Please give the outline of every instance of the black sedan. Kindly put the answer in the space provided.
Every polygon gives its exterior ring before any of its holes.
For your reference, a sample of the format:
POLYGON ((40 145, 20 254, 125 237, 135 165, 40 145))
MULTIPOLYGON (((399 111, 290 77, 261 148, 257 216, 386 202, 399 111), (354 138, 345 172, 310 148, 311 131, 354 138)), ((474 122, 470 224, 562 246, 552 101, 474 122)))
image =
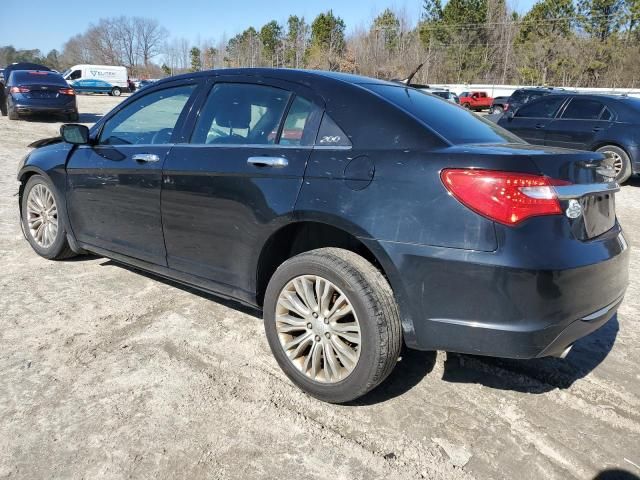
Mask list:
POLYGON ((532 144, 596 151, 606 153, 612 158, 616 172, 616 181, 625 182, 632 174, 640 172, 640 99, 617 95, 592 95, 572 93, 555 93, 550 94, 526 104, 515 111, 508 112, 497 123, 532 144))
POLYGON ((505 130, 452 103, 399 84, 331 72, 261 69, 231 69, 188 74, 162 80, 124 101, 89 130, 81 125, 63 125, 60 138, 44 141, 23 162, 18 171, 21 219, 27 240, 39 255, 53 260, 91 252, 263 310, 267 340, 279 365, 294 383, 313 396, 329 402, 347 402, 379 385, 393 369, 402 347, 521 358, 567 355, 574 341, 600 327, 615 315, 627 287, 628 247, 615 214, 613 171, 604 155, 529 145, 505 130))
POLYGON ((41 114, 62 115, 69 121, 77 121, 79 117, 75 93, 59 73, 50 71, 30 70, 13 70, 9 75, 5 88, 6 104, 9 119, 17 120, 23 115, 41 114))

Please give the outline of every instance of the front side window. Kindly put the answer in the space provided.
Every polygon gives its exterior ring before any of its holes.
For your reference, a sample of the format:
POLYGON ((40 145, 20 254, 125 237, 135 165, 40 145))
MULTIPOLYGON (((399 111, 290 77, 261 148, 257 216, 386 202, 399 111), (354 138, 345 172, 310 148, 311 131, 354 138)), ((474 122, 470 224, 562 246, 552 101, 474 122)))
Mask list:
POLYGON ((81 78, 82 74, 81 70, 74 70, 69 77, 70 80, 75 80, 81 78))
POLYGON ((220 144, 263 145, 274 144, 277 139, 278 129, 291 94, 284 90, 264 85, 221 83, 215 85, 209 94, 205 104, 198 118, 192 138, 190 143, 215 145, 220 144))
POLYGON ((129 104, 107 121, 100 136, 100 144, 109 145, 152 144, 159 144, 170 143, 173 131, 181 113, 194 90, 197 85, 186 85, 156 91, 144 96, 129 104))
POLYGON ((549 96, 537 101, 534 101, 526 104, 517 110, 515 117, 522 118, 553 118, 558 109, 564 101, 565 97, 549 96))
POLYGON ((597 120, 602 112, 604 105, 598 101, 589 99, 573 98, 562 115, 563 120, 564 119, 597 120))

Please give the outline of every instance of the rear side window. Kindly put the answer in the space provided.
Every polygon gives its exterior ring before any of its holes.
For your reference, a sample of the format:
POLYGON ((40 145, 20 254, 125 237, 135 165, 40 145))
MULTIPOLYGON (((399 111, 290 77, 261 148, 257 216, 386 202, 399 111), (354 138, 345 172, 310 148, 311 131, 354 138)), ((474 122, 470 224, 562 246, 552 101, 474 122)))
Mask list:
POLYGON ((297 96, 292 103, 286 117, 280 138, 280 145, 311 145, 313 142, 313 138, 309 138, 308 130, 310 117, 314 111, 314 105, 303 97, 297 96))
POLYGON ((316 145, 323 146, 341 146, 343 147, 352 145, 350 140, 344 132, 333 120, 327 113, 325 113, 322 120, 318 133, 316 141, 316 145))
POLYGON ((176 87, 159 90, 143 96, 130 103, 108 120, 105 124, 100 137, 100 144, 111 145, 150 144, 161 144, 170 143, 171 138, 178 119, 188 100, 195 89, 195 84, 176 87))
POLYGON ((563 119, 597 120, 600 116, 604 107, 603 103, 595 100, 576 98, 572 98, 569 104, 562 114, 563 119))
POLYGON ((528 103, 517 110, 515 116, 521 118, 553 118, 556 112, 565 100, 565 97, 551 96, 547 96, 539 100, 528 103))
POLYGON ((191 140, 192 144, 226 144, 257 145, 272 144, 276 142, 279 127, 291 94, 284 90, 264 85, 221 83, 213 87, 200 114, 191 140))
POLYGON ((473 113, 450 102, 445 102, 419 91, 398 86, 384 85, 365 85, 366 87, 415 117, 421 121, 452 144, 495 143, 524 143, 519 138, 494 123, 484 119, 473 113))

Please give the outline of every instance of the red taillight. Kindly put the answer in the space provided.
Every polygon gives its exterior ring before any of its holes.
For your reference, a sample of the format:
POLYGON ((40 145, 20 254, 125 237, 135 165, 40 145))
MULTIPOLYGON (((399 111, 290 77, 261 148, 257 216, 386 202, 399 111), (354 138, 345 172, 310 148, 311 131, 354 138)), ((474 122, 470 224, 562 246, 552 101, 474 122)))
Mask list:
POLYGON ((504 104, 503 111, 506 112, 508 110, 509 106, 509 104, 504 104))
POLYGON ((569 183, 561 180, 554 180, 544 176, 511 172, 469 169, 446 169, 441 172, 441 178, 445 186, 453 196, 470 209, 492 220, 509 226, 517 224, 532 216, 553 215, 562 213, 554 185, 565 185, 569 183))
POLYGON ((30 91, 30 89, 26 87, 18 86, 16 87, 11 87, 10 92, 11 93, 29 93, 30 91))
POLYGON ((75 91, 71 88, 63 88, 59 90, 59 93, 65 95, 75 95, 75 91))

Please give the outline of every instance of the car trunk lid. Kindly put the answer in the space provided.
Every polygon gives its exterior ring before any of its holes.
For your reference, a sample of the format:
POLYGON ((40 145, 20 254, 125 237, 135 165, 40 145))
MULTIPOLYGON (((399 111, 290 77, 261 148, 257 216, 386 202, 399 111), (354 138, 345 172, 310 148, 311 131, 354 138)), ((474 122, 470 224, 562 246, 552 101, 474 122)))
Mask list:
POLYGON ((526 171, 543 175, 564 184, 555 186, 563 213, 571 225, 571 230, 576 238, 583 241, 592 239, 610 230, 616 224, 615 203, 615 193, 620 189, 614 179, 613 161, 601 153, 563 149, 554 147, 538 146, 523 144, 485 145, 468 145, 452 147, 457 150, 462 150, 474 156, 480 154, 493 157, 499 170, 526 171))

